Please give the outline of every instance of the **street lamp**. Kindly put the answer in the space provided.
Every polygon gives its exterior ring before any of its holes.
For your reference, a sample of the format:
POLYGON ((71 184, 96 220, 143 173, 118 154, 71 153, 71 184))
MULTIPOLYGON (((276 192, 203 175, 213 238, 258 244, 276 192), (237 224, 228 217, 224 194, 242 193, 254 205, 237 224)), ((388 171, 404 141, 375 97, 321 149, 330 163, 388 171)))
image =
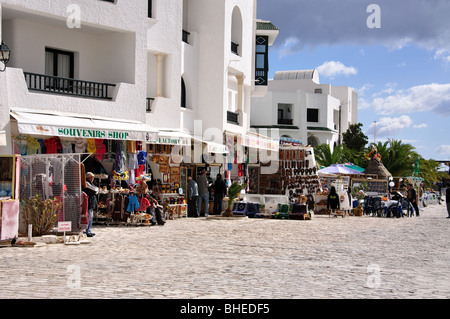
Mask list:
POLYGON ((1 45, 0 46, 0 62, 2 62, 4 66, 2 70, 1 68, 0 71, 1 72, 5 71, 6 67, 6 64, 9 62, 10 58, 10 50, 8 46, 2 41, 1 45))

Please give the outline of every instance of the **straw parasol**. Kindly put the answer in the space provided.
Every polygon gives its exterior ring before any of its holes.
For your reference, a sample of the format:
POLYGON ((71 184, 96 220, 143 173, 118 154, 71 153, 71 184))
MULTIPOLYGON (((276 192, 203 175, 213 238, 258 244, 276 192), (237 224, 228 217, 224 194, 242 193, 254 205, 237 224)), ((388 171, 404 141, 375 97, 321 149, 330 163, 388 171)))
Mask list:
POLYGON ((377 175, 378 179, 390 179, 388 178, 393 176, 392 175, 385 167, 382 163, 382 162, 375 158, 372 158, 369 162, 369 163, 365 170, 364 169, 364 174, 368 174, 377 175))

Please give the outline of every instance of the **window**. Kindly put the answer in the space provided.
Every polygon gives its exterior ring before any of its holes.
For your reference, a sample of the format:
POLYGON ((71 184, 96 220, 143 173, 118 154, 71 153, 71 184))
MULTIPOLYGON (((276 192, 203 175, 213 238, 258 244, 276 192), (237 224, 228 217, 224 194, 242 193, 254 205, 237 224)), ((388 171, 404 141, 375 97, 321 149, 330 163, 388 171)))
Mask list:
POLYGON ((320 88, 316 89, 315 89, 314 93, 317 94, 322 94, 322 89, 320 88))
POLYGON ((307 111, 307 122, 319 122, 319 111, 318 109, 314 109, 308 108, 307 111))
POLYGON ((186 108, 186 89, 184 80, 182 77, 181 82, 181 103, 180 103, 182 108, 186 108))
POLYGON ((235 6, 232 13, 231 34, 231 52, 241 57, 243 52, 242 41, 243 25, 241 12, 238 6, 235 6))
POLYGON ((153 10, 152 5, 152 0, 148 0, 148 18, 152 18, 153 17, 152 13, 153 15, 152 8, 153 10))
POLYGON ((268 63, 268 36, 257 36, 256 41, 256 45, 255 49, 256 53, 255 72, 255 85, 267 85, 268 63))
POLYGON ((74 77, 74 52, 68 52, 54 49, 46 48, 45 51, 45 74, 48 75, 61 77, 72 78, 74 77))

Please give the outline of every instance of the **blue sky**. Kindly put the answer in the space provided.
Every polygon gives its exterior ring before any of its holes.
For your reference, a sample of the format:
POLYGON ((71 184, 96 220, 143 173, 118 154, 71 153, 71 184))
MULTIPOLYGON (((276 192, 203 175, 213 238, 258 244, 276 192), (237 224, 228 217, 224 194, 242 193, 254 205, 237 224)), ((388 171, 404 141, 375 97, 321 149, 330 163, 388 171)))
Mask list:
POLYGON ((450 160, 450 18, 450 1, 444 0, 338 0, 258 0, 258 18, 272 21, 281 31, 270 53, 270 78, 277 71, 315 69, 319 70, 320 82, 353 87, 359 94, 358 121, 363 124, 363 131, 373 143, 376 120, 376 141, 384 141, 389 138, 401 140, 414 146, 425 159, 450 160), (368 28, 368 22, 379 21, 379 28, 368 28), (377 4, 379 11, 367 10, 370 4, 377 4))

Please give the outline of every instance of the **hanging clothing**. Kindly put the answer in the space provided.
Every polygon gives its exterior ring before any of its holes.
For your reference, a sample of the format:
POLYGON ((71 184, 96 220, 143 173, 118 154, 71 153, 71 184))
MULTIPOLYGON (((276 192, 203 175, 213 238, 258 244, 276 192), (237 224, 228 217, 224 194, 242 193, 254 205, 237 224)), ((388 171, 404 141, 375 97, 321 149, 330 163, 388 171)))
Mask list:
POLYGON ((136 142, 134 141, 127 141, 127 152, 130 153, 137 153, 136 142))
POLYGON ((106 153, 106 147, 103 142, 103 139, 95 139, 96 153, 95 153, 96 158, 100 161, 103 161, 103 159, 106 153))
POLYGON ((17 144, 18 150, 18 154, 20 154, 22 156, 26 156, 27 154, 27 147, 28 149, 27 141, 27 137, 22 135, 20 135, 16 137, 17 144))
POLYGON ((95 154, 96 152, 96 146, 95 139, 88 139, 87 144, 87 152, 92 153, 90 154, 95 154))
POLYGON ((126 211, 129 212, 133 213, 138 210, 140 206, 136 195, 133 194, 128 197, 128 203, 126 211))
POLYGON ((41 154, 41 145, 36 139, 31 137, 32 136, 28 136, 27 139, 27 155, 36 154, 41 154))
POLYGON ((137 154, 135 153, 128 153, 128 169, 130 170, 139 168, 138 167, 138 161, 137 154))
POLYGON ((145 165, 146 163, 147 156, 147 152, 145 151, 140 151, 138 154, 137 160, 138 158, 138 164, 141 165, 145 165))
POLYGON ((62 147, 62 152, 65 153, 73 153, 73 141, 65 139, 61 141, 62 147))
POLYGON ((62 146, 61 141, 59 137, 53 137, 44 141, 44 142, 46 149, 46 154, 54 154, 61 153, 62 151, 62 146))
POLYGON ((87 142, 84 138, 75 138, 75 152, 78 153, 84 153, 86 152, 86 148, 87 142))
POLYGON ((39 144, 40 142, 41 150, 41 154, 46 154, 46 148, 45 146, 44 139, 38 139, 39 144))
POLYGON ((116 143, 115 162, 114 167, 113 165, 113 170, 118 171, 122 171, 124 167, 124 162, 123 157, 124 159, 124 153, 123 142, 119 140, 117 140, 116 143))

